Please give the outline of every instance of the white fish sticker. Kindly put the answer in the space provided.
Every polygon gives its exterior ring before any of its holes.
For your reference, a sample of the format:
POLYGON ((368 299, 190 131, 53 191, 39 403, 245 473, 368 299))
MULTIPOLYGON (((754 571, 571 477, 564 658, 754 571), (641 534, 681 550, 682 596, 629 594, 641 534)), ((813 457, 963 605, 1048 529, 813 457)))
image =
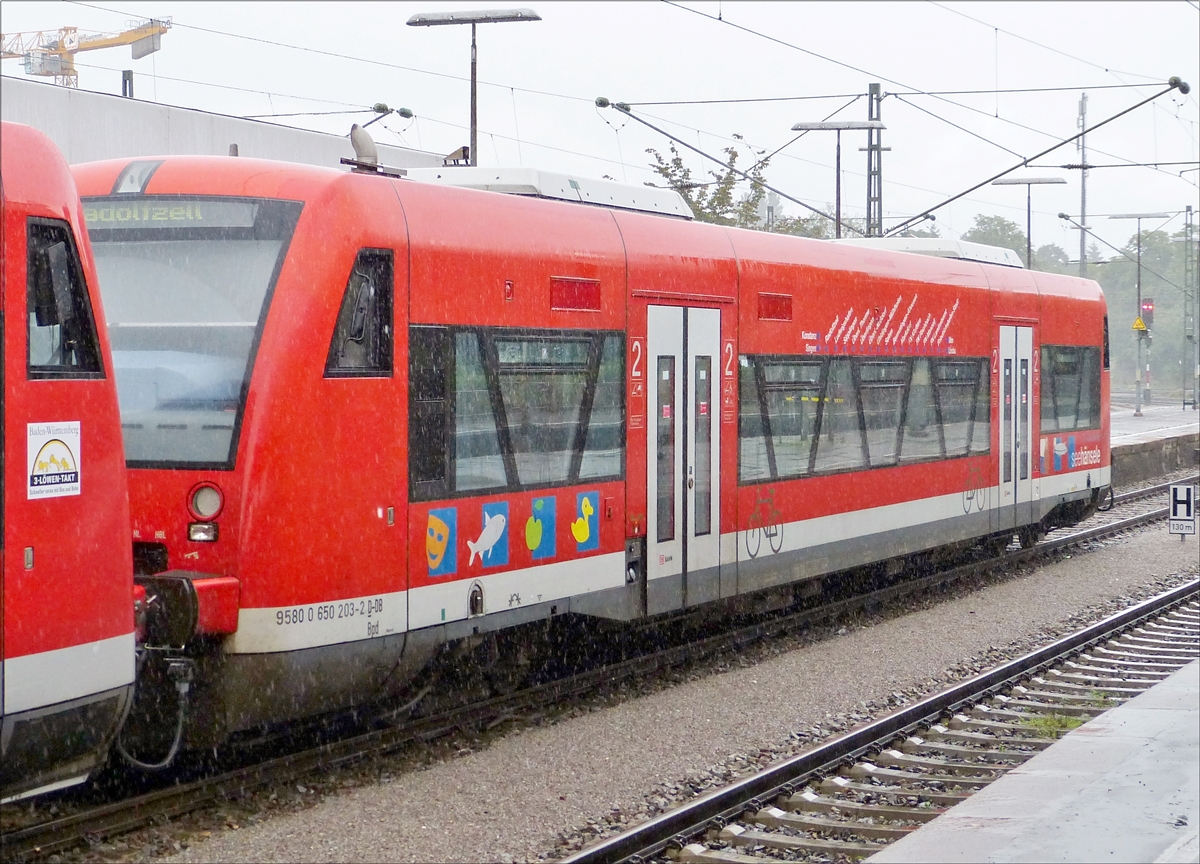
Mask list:
POLYGON ((467 544, 470 553, 468 567, 473 563, 477 554, 481 557, 481 562, 484 556, 490 556, 491 550, 503 535, 506 527, 506 519, 503 514, 485 515, 485 523, 479 538, 473 542, 468 539, 467 544))

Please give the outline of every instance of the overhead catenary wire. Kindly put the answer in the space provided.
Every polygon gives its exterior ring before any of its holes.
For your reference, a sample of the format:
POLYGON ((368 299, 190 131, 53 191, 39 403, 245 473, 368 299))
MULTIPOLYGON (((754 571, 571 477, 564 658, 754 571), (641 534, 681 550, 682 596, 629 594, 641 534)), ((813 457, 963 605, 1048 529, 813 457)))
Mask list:
MULTIPOLYGON (((1139 264, 1141 268, 1159 279, 1167 285, 1174 288, 1182 294, 1186 292, 1183 288, 1155 271, 1144 262, 1140 262, 1128 253, 1105 240, 1089 228, 1084 227, 1064 213, 1059 213, 1059 218, 1069 222, 1077 228, 1084 231, 1095 239, 1117 252, 1129 260, 1139 264)), ((1173 215, 1164 225, 1177 218, 1173 215)), ((1158 229, 1151 229, 1151 231, 1160 230, 1164 227, 1160 225, 1158 229)))
MULTIPOLYGON (((1112 85, 1068 86, 1024 88, 956 90, 892 92, 887 95, 991 95, 995 93, 1009 94, 1047 92, 1072 92, 1080 90, 1128 89, 1152 86, 1152 84, 1114 84, 1112 85)), ((748 97, 717 99, 678 100, 658 101, 632 101, 624 103, 632 107, 702 105, 782 102, 787 101, 807 101, 849 97, 862 94, 822 94, 818 95, 764 97, 748 97)))
MULTIPOLYGON (((654 125, 633 113, 625 103, 612 103, 602 98, 596 101, 599 107, 611 107, 675 142, 720 165, 735 174, 778 195, 782 198, 797 204, 826 219, 833 221, 834 217, 793 196, 786 193, 757 178, 751 176, 747 173, 654 125)), ((843 226, 863 237, 867 235, 849 224, 843 222, 843 226)))
POLYGON ((1028 43, 1045 50, 1110 73, 1117 73, 1146 79, 1152 82, 1156 80, 1155 76, 1150 76, 1114 69, 1070 54, 1062 50, 1051 47, 974 17, 956 9, 951 8, 933 0, 927 0, 930 4, 943 10, 960 16, 990 29, 997 33, 1003 33, 1008 36, 1028 43))
MULTIPOLYGON (((352 109, 356 108, 355 104, 341 100, 324 99, 317 97, 288 94, 254 88, 244 87, 170 76, 166 75, 153 74, 148 77, 161 79, 167 81, 248 93, 270 97, 284 98, 323 104, 344 106, 352 109)), ((114 72, 119 70, 110 67, 76 61, 75 66, 83 68, 114 72)))
MULTIPOLYGON (((410 72, 464 82, 470 81, 468 77, 406 66, 365 57, 346 54, 311 47, 280 42, 273 40, 209 28, 198 25, 182 23, 177 19, 173 19, 173 27, 182 28, 293 50, 297 50, 337 59, 348 60, 391 69, 410 72)), ((591 101, 583 97, 549 91, 518 87, 522 92, 583 102, 591 101)), ((78 0, 66 0, 74 5, 106 12, 131 16, 132 13, 78 0)), ((506 88, 510 86, 478 79, 478 84, 506 88)))
POLYGON ((931 111, 905 99, 896 94, 888 94, 896 97, 899 101, 940 121, 983 142, 996 147, 1014 156, 1021 157, 1021 154, 982 135, 957 124, 931 111))
MULTIPOLYGON (((1049 133, 1004 117, 997 116, 923 89, 917 88, 889 77, 830 57, 744 25, 735 23, 727 19, 721 20, 708 13, 688 7, 674 0, 661 0, 666 4, 679 9, 736 29, 808 55, 876 79, 907 88, 914 91, 905 95, 928 95, 946 103, 1017 127, 1050 138, 1056 137, 1053 133, 1049 133)), ((1103 153, 1114 158, 1122 158, 1113 154, 1103 153)), ((986 92, 1003 92, 997 89, 986 92)), ((1102 151, 1092 148, 1096 153, 1102 151)))
POLYGON ((1085 135, 1178 88, 1182 89, 1188 86, 1177 78, 1172 78, 1167 88, 1083 130, 1072 136, 1057 143, 1033 156, 1024 159, 1016 165, 1002 171, 930 208, 891 229, 888 234, 895 232, 916 221, 923 219, 932 212, 1020 168, 1027 166, 1033 161, 1085 135))
MULTIPOLYGON (((176 21, 176 25, 180 27, 227 37, 245 40, 292 50, 298 50, 320 55, 341 59, 368 63, 372 65, 434 76, 459 81, 469 80, 463 76, 448 74, 366 58, 359 55, 350 55, 332 51, 300 45, 295 45, 274 40, 257 37, 190 24, 183 23, 176 21)), ((761 37, 766 38, 797 50, 814 56, 829 62, 861 72, 865 71, 854 66, 800 47, 752 29, 725 20, 718 22, 729 25, 761 37)), ((968 95, 974 91, 929 91, 912 88, 895 95, 906 95, 911 96, 928 95, 969 111, 975 111, 989 117, 992 115, 951 99, 945 99, 943 95, 968 95)), ((525 92, 556 98, 562 98, 577 102, 584 101, 584 97, 544 90, 537 90, 529 88, 515 88, 509 87, 511 93, 518 89, 525 92)), ((84 0, 69 0, 76 5, 112 13, 129 15, 130 13, 106 6, 93 3, 84 2, 84 0)), ((1000 118, 1005 122, 1034 133, 1054 138, 1052 134, 1005 118, 1000 118)), ((1148 86, 1143 84, 1121 84, 1117 85, 1101 85, 1089 89, 1104 89, 1126 87, 1135 87, 1148 86)), ((997 92, 1020 92, 1024 90, 1034 91, 1039 90, 1070 89, 1074 88, 1012 88, 1012 90, 997 90, 997 92)), ((715 20, 711 15, 688 8, 677 3, 670 3, 678 8, 715 20)), ((270 98, 275 94, 264 91, 257 91, 250 88, 234 88, 227 89, 240 89, 249 92, 257 92, 262 93, 270 98)), ((908 86, 884 76, 874 76, 904 87, 908 86)), ((561 148, 554 148, 547 145, 533 145, 537 146, 546 146, 550 149, 570 153, 575 152, 561 148)), ((481 83, 491 86, 499 86, 508 87, 509 85, 496 84, 492 82, 482 81, 481 83)), ((587 154, 577 154, 587 156, 587 158, 598 158, 604 161, 612 161, 603 157, 591 156, 587 154)), ((1151 170, 1161 171, 1161 169, 1153 165, 1146 165, 1151 170)), ((173 79, 168 76, 163 76, 164 80, 177 80, 186 81, 186 79, 173 79)), ((208 82, 199 82, 191 81, 187 83, 204 85, 208 82)), ((1008 149, 995 142, 989 142, 1002 149, 1008 149)), ((1165 173, 1178 178, 1178 175, 1173 172, 1160 172, 1165 173)), ((339 104, 331 100, 315 100, 324 101, 330 104, 339 104)), ((1102 155, 1114 156, 1114 158, 1124 158, 1106 153, 1102 155)), ((960 127, 956 127, 970 134, 974 134, 960 127)), ((917 107, 915 103, 909 102, 910 106, 917 107)), ((982 94, 993 91, 977 91, 982 94)), ((302 99, 311 97, 293 97, 288 97, 302 99)), ((622 156, 620 164, 625 167, 622 156)), ((301 116, 298 111, 292 116, 301 116)), ((207 85, 220 87, 226 85, 207 85)), ((285 113, 276 116, 287 116, 285 113)), ((1104 153, 1097 149, 1096 153, 1104 153)), ((1189 96, 1189 101, 1195 101, 1189 96)), ((641 104, 655 104, 653 103, 637 103, 641 104)), ((937 115, 927 111, 936 117, 937 115)), ((532 144, 535 142, 524 142, 532 144)), ((256 118, 262 115, 255 115, 256 118)), ((989 140, 985 138, 981 140, 989 140)))

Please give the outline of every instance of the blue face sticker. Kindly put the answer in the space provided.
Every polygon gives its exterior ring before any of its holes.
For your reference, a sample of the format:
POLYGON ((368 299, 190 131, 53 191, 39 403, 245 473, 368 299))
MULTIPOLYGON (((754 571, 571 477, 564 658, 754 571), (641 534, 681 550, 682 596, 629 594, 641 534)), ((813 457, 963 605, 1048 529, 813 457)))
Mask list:
POLYGON ((571 524, 571 533, 576 542, 576 549, 580 552, 598 549, 599 543, 599 532, 598 528, 599 518, 599 492, 588 492, 577 494, 576 517, 571 524))
POLYGON ((457 508, 432 509, 428 514, 425 541, 426 558, 429 576, 442 576, 455 574, 456 568, 457 508))
POLYGON ((556 497, 535 497, 532 502, 532 514, 525 523, 525 543, 531 554, 533 561, 556 557, 556 497))
POLYGON ((475 541, 467 540, 467 546, 470 553, 468 566, 473 565, 478 559, 483 567, 492 567, 508 565, 509 559, 509 548, 508 531, 509 507, 507 502, 499 502, 482 506, 482 528, 479 536, 475 541))

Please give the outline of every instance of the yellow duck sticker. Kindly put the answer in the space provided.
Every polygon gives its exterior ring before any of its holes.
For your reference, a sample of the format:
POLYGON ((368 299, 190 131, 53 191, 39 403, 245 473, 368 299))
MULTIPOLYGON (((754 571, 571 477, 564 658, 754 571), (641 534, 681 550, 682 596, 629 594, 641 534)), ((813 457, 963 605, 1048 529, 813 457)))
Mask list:
POLYGON ((597 492, 580 493, 577 497, 577 512, 581 515, 570 523, 571 533, 577 544, 577 551, 585 551, 597 549, 599 545, 598 527, 595 518, 599 505, 599 496, 597 492))
POLYGON ((584 498, 581 504, 581 511, 583 515, 572 522, 571 526, 571 530, 576 542, 581 544, 587 542, 590 536, 590 530, 589 517, 595 512, 591 503, 587 498, 584 498))

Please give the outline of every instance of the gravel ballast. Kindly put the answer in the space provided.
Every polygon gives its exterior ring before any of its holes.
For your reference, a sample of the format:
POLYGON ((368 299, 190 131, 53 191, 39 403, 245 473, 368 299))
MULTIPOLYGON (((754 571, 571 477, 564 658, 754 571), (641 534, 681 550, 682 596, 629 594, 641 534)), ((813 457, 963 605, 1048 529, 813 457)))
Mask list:
MULTIPOLYGON (((726 780, 802 750, 820 740, 1048 640, 1197 573, 1197 539, 1181 542, 1158 524, 979 590, 889 619, 840 628, 827 638, 726 668, 549 724, 521 729, 480 750, 452 741, 429 759, 427 770, 400 771, 393 764, 373 783, 331 778, 315 803, 312 790, 299 786, 282 802, 277 794, 211 830, 171 842, 175 861, 503 861, 552 858, 726 780)), ((138 854, 138 842, 92 852, 110 860, 138 854)))

